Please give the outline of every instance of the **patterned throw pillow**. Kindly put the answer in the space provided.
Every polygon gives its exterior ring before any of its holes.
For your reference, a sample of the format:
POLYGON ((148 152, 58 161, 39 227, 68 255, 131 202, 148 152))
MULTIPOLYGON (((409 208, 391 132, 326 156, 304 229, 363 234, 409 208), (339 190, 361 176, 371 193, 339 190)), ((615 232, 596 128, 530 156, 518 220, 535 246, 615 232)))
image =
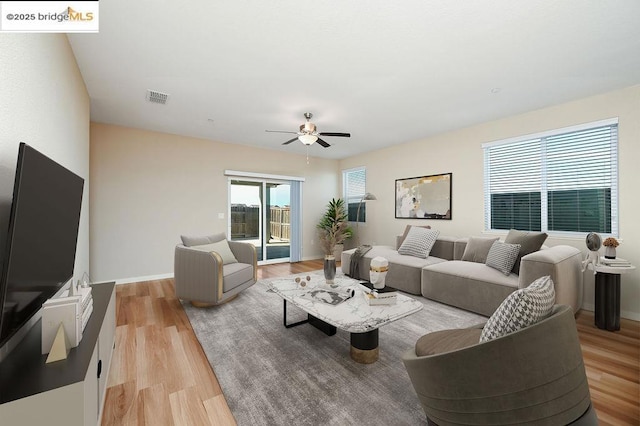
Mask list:
POLYGON ((438 230, 427 229, 413 226, 409 231, 406 237, 401 245, 398 249, 398 253, 404 255, 408 255, 420 258, 427 258, 439 234, 438 230))
MULTIPOLYGON (((405 229, 397 244, 398 244, 398 247, 402 245, 402 244, 406 238, 409 232, 412 227, 417 226, 415 225, 406 225, 405 229)), ((432 228, 428 225, 424 226, 418 226, 427 229, 428 229, 432 228)))
POLYGON ((538 279, 526 288, 520 289, 514 292, 507 297, 489 319, 486 324, 480 336, 480 342, 485 342, 525 328, 536 323, 545 318, 550 314, 555 302, 555 295, 554 284, 550 276, 545 276, 538 279))
POLYGON ((509 244, 498 241, 495 241, 492 245, 487 256, 485 264, 500 271, 507 276, 509 276, 518 256, 521 245, 517 244, 509 244))

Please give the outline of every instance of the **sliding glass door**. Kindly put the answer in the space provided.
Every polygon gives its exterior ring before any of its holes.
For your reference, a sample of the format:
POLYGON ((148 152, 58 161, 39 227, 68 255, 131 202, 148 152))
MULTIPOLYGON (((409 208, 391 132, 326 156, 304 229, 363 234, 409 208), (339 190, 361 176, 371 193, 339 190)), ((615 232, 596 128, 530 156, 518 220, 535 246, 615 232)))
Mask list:
POLYGON ((231 179, 229 181, 229 198, 230 202, 229 223, 231 240, 249 242, 255 245, 260 264, 290 261, 291 219, 291 186, 289 182, 258 179, 231 179))

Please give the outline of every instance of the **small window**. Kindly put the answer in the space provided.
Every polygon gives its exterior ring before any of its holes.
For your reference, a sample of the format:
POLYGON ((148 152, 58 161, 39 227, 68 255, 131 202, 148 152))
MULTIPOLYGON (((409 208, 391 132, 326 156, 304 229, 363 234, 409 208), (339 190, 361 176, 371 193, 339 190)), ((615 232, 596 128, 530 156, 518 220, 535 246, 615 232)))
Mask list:
POLYGON ((348 214, 348 221, 353 222, 359 221, 361 223, 366 222, 366 203, 362 203, 360 207, 359 218, 356 217, 359 205, 366 192, 366 170, 364 167, 360 167, 343 171, 343 196, 347 206, 348 214))
POLYGON ((583 233, 594 232, 617 235, 618 231, 617 193, 618 189, 617 119, 530 136, 491 143, 483 145, 484 153, 485 191, 485 230, 504 230, 513 229, 565 233, 583 233))

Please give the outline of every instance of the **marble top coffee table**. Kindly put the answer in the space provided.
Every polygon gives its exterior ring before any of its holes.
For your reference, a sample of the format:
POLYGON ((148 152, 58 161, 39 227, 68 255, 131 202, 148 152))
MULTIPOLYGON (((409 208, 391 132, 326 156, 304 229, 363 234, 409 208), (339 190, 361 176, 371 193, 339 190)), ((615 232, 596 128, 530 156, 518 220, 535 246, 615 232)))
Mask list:
MULTIPOLYGON (((310 275, 311 279, 303 288, 292 278, 274 279, 269 282, 269 290, 283 298, 284 304, 284 315, 283 320, 284 326, 288 328, 308 323, 314 326, 329 335, 334 335, 337 328, 351 333, 351 346, 350 350, 351 358, 360 363, 372 363, 377 361, 379 355, 378 340, 378 329, 386 324, 414 313, 422 309, 423 305, 419 302, 402 294, 397 295, 397 302, 392 305, 378 305, 370 306, 365 299, 365 293, 366 287, 359 284, 360 280, 355 280, 341 274, 336 275, 335 282, 338 291, 349 289, 354 289, 354 296, 338 304, 334 305, 318 300, 322 298, 322 290, 333 290, 325 282, 323 272, 297 275, 306 282, 306 277, 310 275), (308 313, 308 319, 291 324, 287 324, 286 312, 288 302, 308 313), (308 293, 314 293, 318 298, 310 297, 308 293)), ((325 300, 332 300, 329 296, 325 300)))

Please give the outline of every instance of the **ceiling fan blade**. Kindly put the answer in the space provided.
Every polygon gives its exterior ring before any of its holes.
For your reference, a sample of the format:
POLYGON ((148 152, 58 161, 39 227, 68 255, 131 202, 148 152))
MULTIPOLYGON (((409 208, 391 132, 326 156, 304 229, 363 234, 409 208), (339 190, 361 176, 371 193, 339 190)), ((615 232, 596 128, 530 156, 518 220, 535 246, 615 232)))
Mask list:
POLYGON ((269 130, 265 130, 265 132, 279 133, 294 134, 298 134, 298 132, 286 131, 277 131, 269 130))
POLYGON ((299 139, 297 138, 299 137, 294 137, 296 138, 293 138, 283 143, 283 145, 286 145, 291 143, 299 139))
POLYGON ((330 144, 329 144, 325 141, 319 138, 318 138, 316 142, 320 145, 326 148, 330 147, 330 144))
POLYGON ((351 136, 350 133, 323 132, 317 134, 324 136, 343 137, 349 137, 351 136))

